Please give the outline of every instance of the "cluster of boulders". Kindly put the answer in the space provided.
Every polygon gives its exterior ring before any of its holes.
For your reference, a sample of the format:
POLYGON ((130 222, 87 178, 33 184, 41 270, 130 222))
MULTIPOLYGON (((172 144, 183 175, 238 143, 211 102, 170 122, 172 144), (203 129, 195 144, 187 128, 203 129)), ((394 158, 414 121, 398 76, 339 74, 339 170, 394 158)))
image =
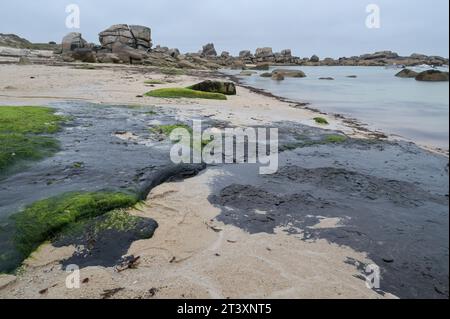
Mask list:
MULTIPOLYGON (((242 50, 238 56, 232 56, 229 52, 225 51, 219 54, 212 42, 203 46, 199 52, 182 54, 178 49, 158 45, 153 47, 151 29, 145 26, 121 24, 116 24, 99 33, 99 44, 88 43, 80 33, 70 33, 64 37, 61 45, 51 44, 41 44, 36 48, 48 50, 52 49, 56 54, 56 58, 68 62, 78 61, 90 63, 118 63, 151 65, 160 67, 194 69, 212 69, 227 68, 247 70, 268 70, 270 65, 333 66, 386 66, 390 65, 413 66, 424 64, 435 66, 448 65, 449 59, 437 56, 428 56, 416 53, 406 57, 391 51, 383 51, 351 57, 343 57, 338 59, 328 58, 321 58, 316 55, 303 58, 294 56, 290 49, 285 49, 279 52, 275 52, 269 47, 258 48, 254 53, 249 50, 242 50)), ((0 56, 20 56, 27 52, 12 52, 12 47, 31 48, 35 49, 37 45, 13 35, 6 35, 0 34, 0 48, 4 42, 9 49, 0 49, 0 56), (2 55, 1 52, 7 52, 2 55)), ((281 79, 281 74, 273 76, 281 79)))
POLYGON ((286 49, 279 52, 274 53, 271 47, 266 47, 262 48, 258 48, 253 55, 250 50, 244 50, 239 53, 239 59, 243 62, 247 64, 256 64, 265 62, 275 64, 299 64, 301 59, 292 55, 292 51, 290 49, 286 49))
POLYGON ((258 48, 254 54, 248 50, 244 50, 239 53, 239 57, 233 63, 238 66, 240 61, 243 64, 256 64, 266 62, 273 64, 295 65, 312 66, 380 66, 397 65, 412 66, 424 64, 436 66, 448 65, 449 61, 445 58, 437 56, 428 56, 420 54, 412 54, 411 56, 403 57, 392 51, 382 51, 369 54, 365 54, 360 56, 346 57, 335 59, 328 57, 321 59, 316 55, 309 57, 302 58, 293 56, 290 49, 283 50, 279 53, 273 53, 272 47, 258 48))
POLYGON ((88 43, 82 37, 81 33, 70 33, 63 38, 62 45, 62 56, 64 61, 70 62, 75 60, 93 63, 99 62, 104 63, 118 63, 120 62, 133 64, 135 62, 139 63, 144 59, 146 52, 152 48, 151 35, 151 29, 147 27, 133 25, 119 24, 113 26, 99 33, 100 46, 88 43))
POLYGON ((161 67, 195 69, 218 69, 231 63, 231 57, 229 53, 225 52, 218 56, 213 43, 205 45, 200 53, 181 54, 179 50, 175 48, 170 48, 158 45, 153 48, 150 28, 144 26, 134 25, 119 24, 114 25, 99 33, 99 39, 100 45, 91 44, 84 40, 80 33, 71 33, 65 36, 62 42, 62 60, 66 62, 80 61, 90 63, 119 63, 151 65, 161 67))

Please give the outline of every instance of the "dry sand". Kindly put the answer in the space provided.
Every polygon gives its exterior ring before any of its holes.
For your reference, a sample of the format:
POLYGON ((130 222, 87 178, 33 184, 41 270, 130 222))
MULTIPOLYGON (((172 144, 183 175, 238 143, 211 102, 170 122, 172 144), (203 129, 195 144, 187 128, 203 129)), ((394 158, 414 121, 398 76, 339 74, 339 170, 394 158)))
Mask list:
MULTIPOLYGON (((233 226, 213 220, 221 212, 207 201, 215 176, 226 173, 219 168, 210 168, 198 176, 178 183, 167 183, 153 189, 142 209, 130 211, 136 215, 154 218, 160 225, 152 239, 135 242, 127 253, 141 257, 138 267, 117 273, 113 268, 92 267, 81 270, 81 289, 67 289, 65 281, 68 274, 62 270, 59 261, 73 253, 74 247, 56 248, 46 243, 26 261, 17 277, 0 276, 0 298, 101 298, 105 290, 121 288, 111 297, 116 298, 384 298, 367 288, 364 281, 356 277, 359 273, 355 267, 345 262, 349 257, 367 263, 371 263, 364 254, 320 240, 315 242, 306 242, 279 229, 275 234, 261 234, 251 235, 233 226)), ((67 67, 0 65, 0 105, 42 105, 50 102, 80 99, 98 103, 155 105, 175 109, 180 117, 188 119, 200 115, 207 115, 219 120, 226 120, 236 125, 252 125, 286 120, 315 125, 312 119, 316 114, 308 110, 294 108, 288 103, 254 93, 244 88, 238 88, 238 95, 226 101, 194 100, 169 100, 135 96, 152 89, 144 84, 144 80, 153 79, 173 80, 177 82, 156 87, 185 86, 199 82, 199 78, 183 76, 173 78, 162 75, 144 74, 124 67, 120 70, 81 70, 67 67)), ((330 117, 330 129, 339 129, 351 135, 359 133, 330 117)), ((339 220, 324 219, 315 227, 339 227, 339 220)), ((386 294, 384 299, 394 297, 386 294)))

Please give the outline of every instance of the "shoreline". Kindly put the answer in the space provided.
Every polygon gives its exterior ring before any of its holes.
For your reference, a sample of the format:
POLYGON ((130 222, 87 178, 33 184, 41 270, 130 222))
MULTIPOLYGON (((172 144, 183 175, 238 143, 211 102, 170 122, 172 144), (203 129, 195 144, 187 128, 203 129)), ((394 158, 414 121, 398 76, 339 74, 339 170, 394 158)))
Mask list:
POLYGON ((448 149, 435 146, 428 144, 422 144, 410 139, 394 134, 388 134, 379 130, 374 130, 367 128, 367 124, 356 118, 343 115, 339 113, 329 113, 322 111, 318 108, 313 107, 312 103, 308 102, 300 102, 276 95, 268 91, 251 86, 243 83, 242 79, 237 76, 220 73, 240 86, 250 90, 258 94, 277 99, 277 100, 294 105, 293 107, 302 108, 321 115, 333 116, 337 120, 342 121, 345 125, 362 133, 362 136, 366 138, 370 138, 393 141, 404 141, 412 143, 428 151, 450 157, 450 148, 448 149))

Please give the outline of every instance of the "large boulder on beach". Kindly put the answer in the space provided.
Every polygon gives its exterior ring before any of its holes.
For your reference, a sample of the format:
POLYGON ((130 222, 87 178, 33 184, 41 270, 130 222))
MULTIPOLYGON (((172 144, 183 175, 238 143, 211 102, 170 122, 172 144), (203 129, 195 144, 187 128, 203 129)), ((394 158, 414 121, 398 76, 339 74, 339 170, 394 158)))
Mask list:
POLYGON ((88 63, 96 63, 98 62, 96 54, 92 49, 88 48, 78 48, 74 50, 73 50, 71 54, 71 55, 74 60, 83 62, 88 63))
POLYGON ((428 70, 418 74, 415 79, 418 81, 431 81, 429 82, 449 81, 449 74, 448 72, 444 72, 437 70, 428 70))
POLYGON ((143 26, 136 25, 118 24, 119 25, 114 25, 103 31, 99 33, 99 40, 103 48, 107 49, 112 50, 114 44, 122 44, 135 49, 148 51, 152 46, 151 33, 151 29, 147 27, 143 26))
POLYGON ((405 78, 415 78, 418 74, 418 73, 412 70, 408 69, 403 69, 395 75, 396 77, 405 78))
POLYGON ((215 57, 217 56, 217 52, 213 43, 209 43, 205 45, 204 44, 201 55, 204 57, 215 57))
POLYGON ((118 56, 120 60, 126 63, 130 63, 131 64, 142 61, 144 59, 144 55, 141 50, 138 50, 122 43, 118 42, 113 44, 111 49, 114 54, 118 56))
POLYGON ((194 85, 189 88, 198 91, 217 93, 221 93, 227 95, 236 95, 236 88, 235 84, 231 82, 228 82, 216 81, 207 80, 200 83, 194 85))
POLYGON ((70 52, 74 51, 76 49, 80 49, 85 48, 88 46, 86 41, 82 38, 82 34, 80 33, 73 32, 68 34, 63 38, 62 43, 62 51, 63 53, 70 52))
POLYGON ((306 76, 306 75, 303 71, 299 70, 280 69, 277 69, 273 71, 272 74, 283 74, 284 77, 301 78, 307 77, 306 76))

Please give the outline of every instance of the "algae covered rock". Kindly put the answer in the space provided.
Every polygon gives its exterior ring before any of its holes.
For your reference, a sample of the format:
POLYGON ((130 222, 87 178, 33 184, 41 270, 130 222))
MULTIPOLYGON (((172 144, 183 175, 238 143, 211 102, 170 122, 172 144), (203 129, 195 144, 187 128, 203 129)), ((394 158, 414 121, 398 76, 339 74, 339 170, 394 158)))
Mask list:
POLYGON ((236 87, 234 83, 230 82, 214 81, 208 80, 197 84, 190 87, 190 89, 198 91, 208 92, 215 93, 219 93, 227 95, 236 95, 236 87))

